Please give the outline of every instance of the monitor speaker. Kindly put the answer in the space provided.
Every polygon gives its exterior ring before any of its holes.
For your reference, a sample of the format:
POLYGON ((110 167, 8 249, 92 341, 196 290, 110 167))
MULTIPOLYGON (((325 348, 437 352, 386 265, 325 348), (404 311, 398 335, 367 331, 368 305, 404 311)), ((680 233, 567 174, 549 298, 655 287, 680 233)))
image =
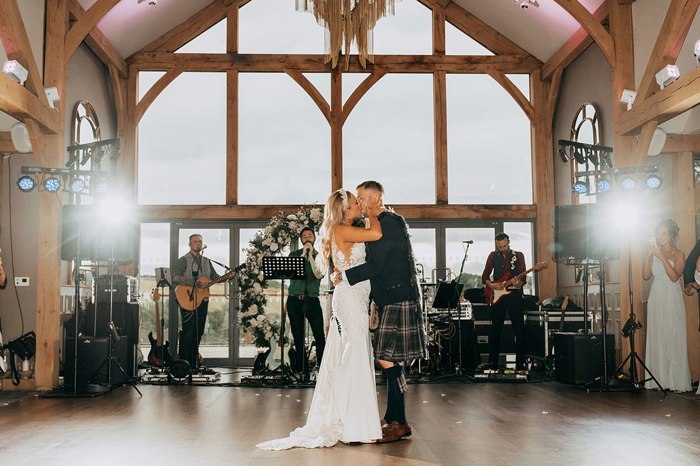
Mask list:
MULTIPOLYGON (((554 333, 555 377, 557 381, 569 384, 582 384, 604 375, 603 368, 603 348, 601 334, 554 333)), ((615 369, 615 340, 614 335, 608 334, 606 339, 607 349, 607 376, 611 377, 615 369)))

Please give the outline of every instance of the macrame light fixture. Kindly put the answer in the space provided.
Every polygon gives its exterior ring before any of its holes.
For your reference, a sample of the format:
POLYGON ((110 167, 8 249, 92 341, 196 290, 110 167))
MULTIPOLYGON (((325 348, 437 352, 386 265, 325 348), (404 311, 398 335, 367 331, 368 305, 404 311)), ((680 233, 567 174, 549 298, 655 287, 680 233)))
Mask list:
POLYGON ((336 68, 341 50, 344 51, 346 68, 349 66, 349 57, 351 44, 355 42, 359 52, 359 58, 362 68, 366 67, 366 61, 373 62, 373 30, 378 20, 386 16, 395 15, 395 0, 296 0, 296 10, 313 14, 319 25, 325 28, 325 43, 326 63, 331 60, 331 67, 336 68))

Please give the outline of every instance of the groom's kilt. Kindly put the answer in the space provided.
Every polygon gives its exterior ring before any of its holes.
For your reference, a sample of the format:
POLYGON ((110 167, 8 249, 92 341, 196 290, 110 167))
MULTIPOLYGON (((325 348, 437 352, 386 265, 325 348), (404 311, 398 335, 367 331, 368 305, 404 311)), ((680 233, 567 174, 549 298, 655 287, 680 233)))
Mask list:
POLYGON ((425 328, 422 316, 420 302, 404 301, 379 308, 379 325, 374 336, 374 350, 376 359, 396 362, 407 361, 415 359, 423 359, 428 358, 425 328))

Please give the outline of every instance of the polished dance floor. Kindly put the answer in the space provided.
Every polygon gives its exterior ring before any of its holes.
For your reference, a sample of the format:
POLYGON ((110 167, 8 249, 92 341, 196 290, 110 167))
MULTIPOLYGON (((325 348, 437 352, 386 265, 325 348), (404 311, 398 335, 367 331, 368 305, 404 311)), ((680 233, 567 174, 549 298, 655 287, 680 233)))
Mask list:
MULTIPOLYGON (((244 387, 139 385, 143 399, 129 386, 120 387, 106 395, 89 399, 45 399, 34 396, 0 406, 0 465, 217 465, 221 464, 406 465, 429 464, 517 465, 640 464, 671 465, 700 464, 700 396, 668 394, 652 391, 638 393, 590 393, 555 382, 507 384, 477 383, 455 383, 410 385, 407 394, 407 411, 414 435, 408 440, 382 445, 342 445, 326 449, 265 452, 256 450, 253 444, 285 435, 304 421, 313 390, 244 387)), ((385 390, 378 385, 380 407, 385 405, 385 390)))

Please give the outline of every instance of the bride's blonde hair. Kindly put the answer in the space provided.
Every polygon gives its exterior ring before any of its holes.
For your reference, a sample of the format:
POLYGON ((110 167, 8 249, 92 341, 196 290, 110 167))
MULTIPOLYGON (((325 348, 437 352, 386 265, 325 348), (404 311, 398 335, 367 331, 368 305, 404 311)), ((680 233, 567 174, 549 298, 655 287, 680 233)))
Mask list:
POLYGON ((320 254, 323 259, 323 267, 325 268, 329 265, 331 239, 337 226, 343 222, 345 216, 345 212, 349 206, 349 199, 352 194, 348 191, 341 188, 330 195, 325 205, 323 222, 319 230, 320 250, 320 254))

